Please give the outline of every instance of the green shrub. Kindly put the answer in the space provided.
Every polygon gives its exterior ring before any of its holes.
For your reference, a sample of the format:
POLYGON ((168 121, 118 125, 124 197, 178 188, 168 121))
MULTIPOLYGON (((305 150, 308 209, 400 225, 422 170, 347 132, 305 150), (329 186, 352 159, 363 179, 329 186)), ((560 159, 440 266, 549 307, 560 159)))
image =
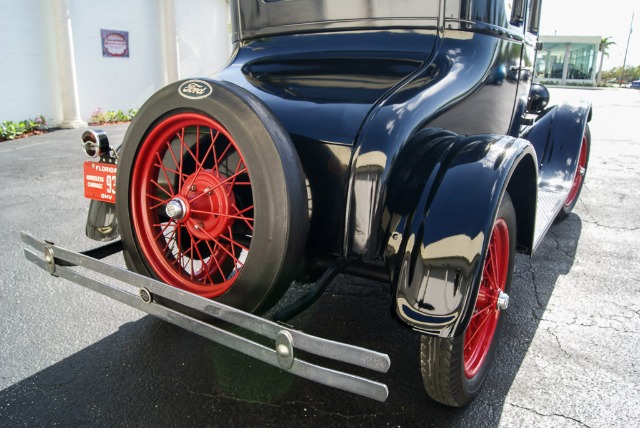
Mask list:
POLYGON ((99 106, 92 114, 88 122, 93 125, 100 124, 107 124, 112 123, 127 122, 132 120, 138 110, 136 109, 129 109, 127 113, 125 113, 121 110, 115 111, 102 111, 99 106))
POLYGON ((19 122, 5 121, 0 124, 0 141, 12 140, 18 138, 23 137, 40 132, 46 132, 48 127, 48 123, 46 119, 42 114, 32 119, 27 119, 19 122))

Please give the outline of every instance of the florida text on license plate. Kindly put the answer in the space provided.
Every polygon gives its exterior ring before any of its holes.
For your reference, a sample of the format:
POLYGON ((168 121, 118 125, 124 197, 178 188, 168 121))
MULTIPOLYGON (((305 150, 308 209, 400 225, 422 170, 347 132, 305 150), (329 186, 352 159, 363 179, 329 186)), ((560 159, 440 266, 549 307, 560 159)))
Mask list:
POLYGON ((96 200, 115 203, 116 187, 116 165, 114 164, 86 161, 84 164, 84 191, 85 197, 96 200))

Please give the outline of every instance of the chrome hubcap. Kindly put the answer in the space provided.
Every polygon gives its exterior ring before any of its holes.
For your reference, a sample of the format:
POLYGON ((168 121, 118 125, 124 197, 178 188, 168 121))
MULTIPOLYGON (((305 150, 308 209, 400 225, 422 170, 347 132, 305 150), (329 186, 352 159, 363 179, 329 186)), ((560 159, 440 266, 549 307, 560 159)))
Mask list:
POLYGON ((501 292, 500 293, 497 300, 497 309, 500 310, 504 310, 508 308, 509 302, 509 296, 507 293, 501 292))
POLYGON ((186 212, 186 207, 184 203, 181 199, 176 198, 169 201, 166 205, 166 214, 172 219, 176 220, 181 220, 184 216, 186 212))

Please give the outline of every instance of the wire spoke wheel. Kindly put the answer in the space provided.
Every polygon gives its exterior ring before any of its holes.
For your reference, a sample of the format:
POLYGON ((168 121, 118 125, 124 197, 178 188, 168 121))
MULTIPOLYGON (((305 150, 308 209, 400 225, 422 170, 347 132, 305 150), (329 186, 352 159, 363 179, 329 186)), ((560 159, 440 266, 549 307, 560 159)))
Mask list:
POLYGON ((431 398, 443 404, 458 407, 464 406, 478 393, 494 361, 501 325, 505 318, 501 312, 508 307, 510 286, 514 263, 517 227, 515 209, 509 194, 505 192, 492 227, 487 234, 489 240, 484 256, 479 267, 478 292, 473 306, 469 309, 471 313, 469 322, 462 333, 450 338, 427 335, 421 336, 420 357, 422 378, 426 391, 431 398))
POLYGON ((465 375, 469 380, 476 375, 486 360, 496 329, 500 312, 498 301, 505 288, 509 263, 509 229, 504 219, 499 218, 494 225, 483 270, 483 274, 478 296, 472 317, 465 333, 464 342, 464 369, 465 375))
POLYGON ((242 270, 250 250, 254 223, 254 209, 251 180, 244 156, 235 141, 220 123, 208 116, 198 113, 178 113, 161 120, 146 137, 133 165, 130 196, 131 212, 136 237, 153 271, 166 282, 208 298, 221 296, 232 286, 242 270))
POLYGON ((588 144, 587 135, 583 135, 583 136, 580 148, 580 152, 578 158, 578 163, 576 171, 574 177, 571 189, 564 204, 565 207, 572 207, 575 203, 577 199, 578 195, 583 183, 587 165, 588 144))
POLYGON ((564 219, 571 213, 577 202, 584 184, 585 179, 588 166, 590 150, 591 138, 590 130, 588 124, 584 126, 585 128, 579 148, 579 152, 576 153, 577 164, 569 192, 557 216, 558 219, 564 219))

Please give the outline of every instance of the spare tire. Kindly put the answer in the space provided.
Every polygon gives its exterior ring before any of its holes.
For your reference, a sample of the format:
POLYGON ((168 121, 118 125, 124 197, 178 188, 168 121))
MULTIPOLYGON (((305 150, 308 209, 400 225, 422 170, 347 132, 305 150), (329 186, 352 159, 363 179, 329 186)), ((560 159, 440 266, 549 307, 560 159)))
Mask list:
POLYGON ((290 284, 305 247, 309 221, 305 182, 300 162, 289 136, 272 112, 258 98, 232 83, 203 79, 179 82, 169 85, 152 96, 137 113, 126 134, 119 156, 117 179, 118 188, 116 210, 128 268, 190 292, 251 312, 263 312, 273 305, 290 284))

